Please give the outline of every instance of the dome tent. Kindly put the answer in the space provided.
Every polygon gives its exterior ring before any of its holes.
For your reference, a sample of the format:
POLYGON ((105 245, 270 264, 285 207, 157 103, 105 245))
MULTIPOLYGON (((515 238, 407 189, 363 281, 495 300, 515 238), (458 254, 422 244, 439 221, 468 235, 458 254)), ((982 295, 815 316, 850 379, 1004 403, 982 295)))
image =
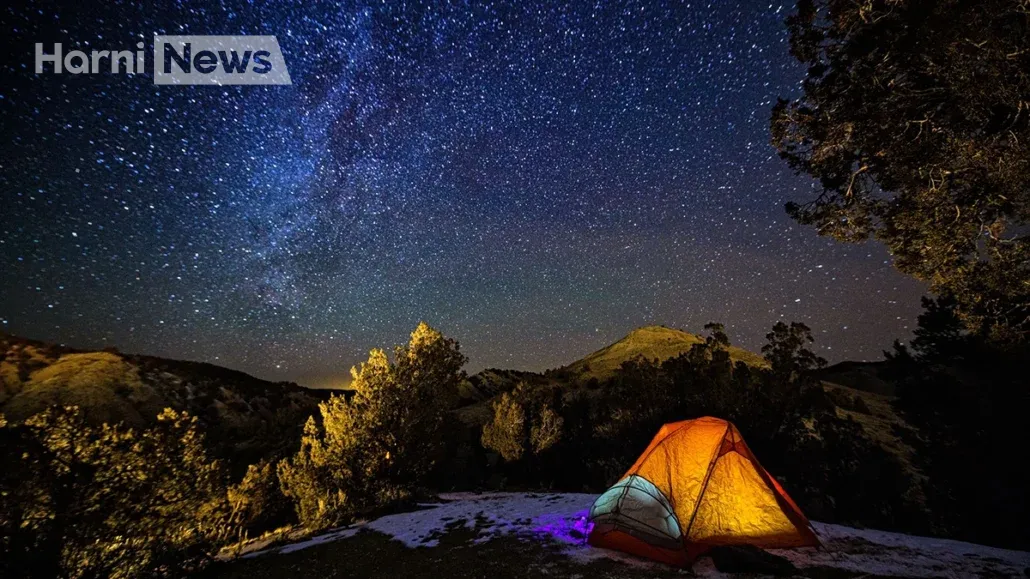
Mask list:
POLYGON ((719 418, 703 417, 664 425, 641 456, 620 480, 597 499, 590 510, 589 518, 593 525, 588 541, 591 545, 619 550, 675 565, 685 565, 712 546, 742 544, 768 548, 815 546, 819 544, 809 522, 782 488, 760 465, 733 424, 719 418))

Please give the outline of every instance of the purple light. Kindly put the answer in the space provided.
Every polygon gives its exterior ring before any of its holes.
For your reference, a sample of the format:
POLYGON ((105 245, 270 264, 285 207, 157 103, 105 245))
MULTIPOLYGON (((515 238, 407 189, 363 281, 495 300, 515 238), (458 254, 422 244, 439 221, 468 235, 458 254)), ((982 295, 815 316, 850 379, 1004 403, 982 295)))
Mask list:
POLYGON ((549 537, 564 544, 581 545, 586 544, 587 538, 594 525, 588 519, 588 510, 584 509, 572 515, 542 515, 536 518, 537 526, 530 530, 532 534, 543 537, 549 537))

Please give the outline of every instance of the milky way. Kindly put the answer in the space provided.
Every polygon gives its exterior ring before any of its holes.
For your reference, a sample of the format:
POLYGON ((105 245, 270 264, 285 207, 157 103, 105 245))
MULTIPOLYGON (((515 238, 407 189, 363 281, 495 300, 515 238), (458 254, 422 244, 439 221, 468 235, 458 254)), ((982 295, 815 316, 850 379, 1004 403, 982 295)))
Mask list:
POLYGON ((768 118, 776 97, 795 94, 803 72, 789 57, 783 21, 791 6, 756 2, 543 4, 297 3, 107 3, 101 8, 83 1, 66 7, 10 5, 2 11, 5 51, 0 106, 3 146, 0 164, 0 331, 84 347, 115 345, 123 350, 219 363, 268 378, 331 383, 370 348, 401 342, 421 318, 461 341, 473 370, 490 366, 540 369, 562 365, 644 324, 662 324, 698 332, 707 321, 724 321, 736 343, 756 349, 772 324, 781 319, 808 322, 828 359, 871 358, 910 331, 924 287, 891 270, 886 252, 878 245, 842 246, 789 222, 782 203, 814 195, 813 183, 790 172, 769 145, 768 118), (33 74, 35 41, 73 48, 127 50, 157 34, 276 34, 294 82, 289 87, 156 87, 148 76, 33 74))

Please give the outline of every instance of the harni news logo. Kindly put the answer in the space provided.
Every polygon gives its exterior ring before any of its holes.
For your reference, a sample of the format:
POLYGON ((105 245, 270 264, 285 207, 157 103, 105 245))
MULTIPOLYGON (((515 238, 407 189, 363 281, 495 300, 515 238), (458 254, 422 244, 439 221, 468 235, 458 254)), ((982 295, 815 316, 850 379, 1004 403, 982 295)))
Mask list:
MULTIPOLYGON (((275 36, 173 36, 155 35, 153 49, 154 85, 290 85, 291 81, 285 61, 275 36)), ((35 74, 53 73, 60 74, 143 74, 147 72, 143 42, 138 42, 136 51, 82 50, 65 51, 61 43, 54 43, 49 50, 41 43, 35 43, 35 74)))

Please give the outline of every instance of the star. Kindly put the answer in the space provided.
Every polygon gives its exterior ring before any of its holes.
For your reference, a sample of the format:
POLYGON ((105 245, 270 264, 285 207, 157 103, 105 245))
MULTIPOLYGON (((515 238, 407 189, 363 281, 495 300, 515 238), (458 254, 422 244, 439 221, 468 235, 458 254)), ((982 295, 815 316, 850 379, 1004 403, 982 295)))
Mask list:
POLYGON ((0 317, 7 332, 84 347, 115 345, 124 351, 210 361, 268 378, 312 384, 337 381, 372 348, 398 343, 423 319, 461 341, 471 369, 499 367, 540 370, 565 364, 645 324, 659 323, 698 332, 707 321, 723 321, 736 344, 757 350, 775 321, 803 321, 815 330, 850 327, 817 335, 830 360, 876 358, 894 339, 907 337, 925 287, 893 271, 882 246, 841 246, 792 223, 782 210, 784 202, 814 196, 816 184, 791 172, 769 146, 769 110, 777 97, 795 94, 803 74, 788 53, 783 5, 637 3, 489 2, 470 7, 420 2, 330 4, 275 2, 229 8, 221 3, 192 2, 142 10, 134 2, 3 7, 9 46, 0 101, 5 136, 0 153, 0 317), (126 51, 158 34, 276 34, 293 79, 292 86, 155 86, 149 74, 34 74, 33 43, 126 51))

